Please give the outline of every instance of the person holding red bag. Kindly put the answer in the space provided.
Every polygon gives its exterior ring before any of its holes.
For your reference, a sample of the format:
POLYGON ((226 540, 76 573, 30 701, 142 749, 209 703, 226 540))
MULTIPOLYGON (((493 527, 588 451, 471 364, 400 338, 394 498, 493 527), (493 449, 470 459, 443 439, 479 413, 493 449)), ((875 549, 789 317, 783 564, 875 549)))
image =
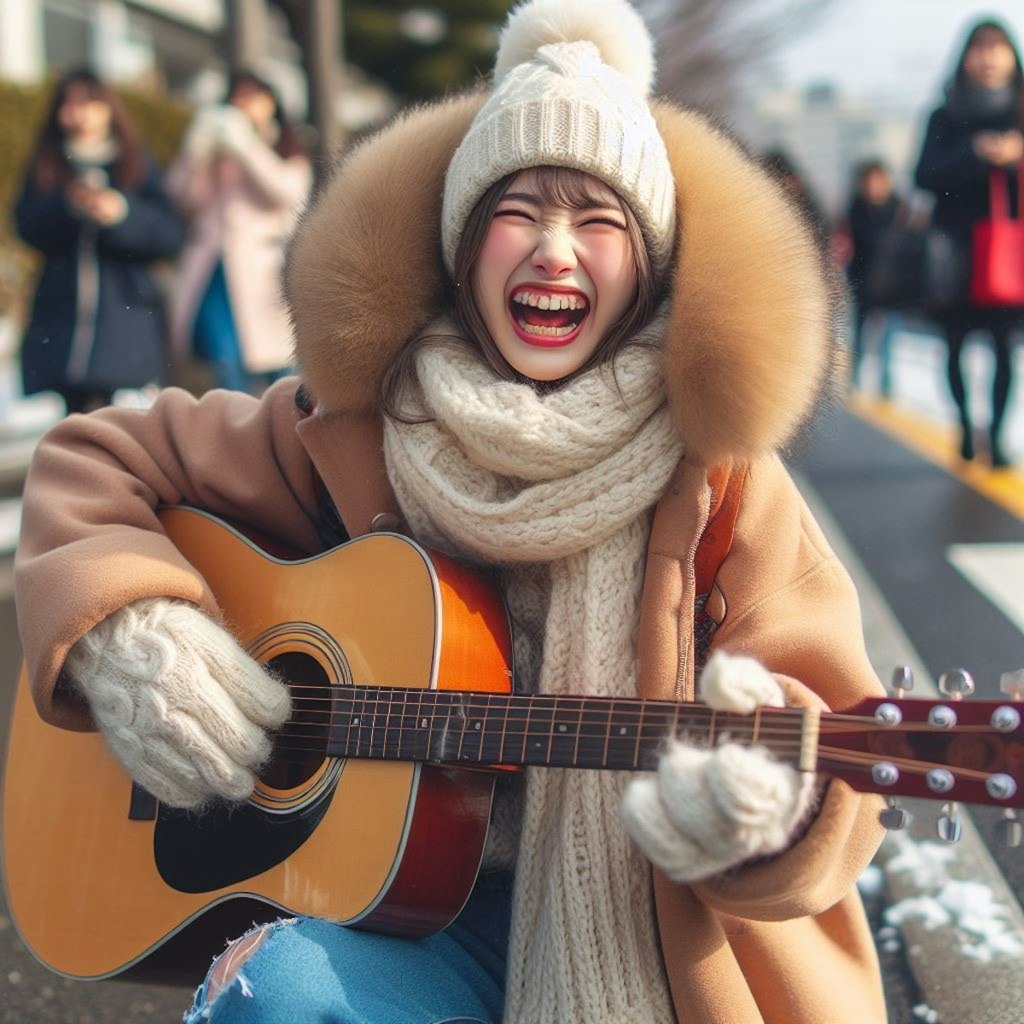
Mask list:
POLYGON ((992 217, 992 186, 1007 196, 1009 217, 1021 216, 1020 164, 1024 158, 1024 70, 1018 50, 1007 29, 997 21, 987 19, 972 26, 946 93, 946 102, 931 113, 915 173, 916 185, 935 194, 933 225, 949 233, 963 266, 962 290, 937 317, 948 345, 948 380, 962 426, 961 457, 970 461, 975 455, 973 427, 961 364, 961 353, 966 336, 973 330, 986 330, 993 339, 996 363, 992 394, 992 416, 989 431, 991 465, 996 469, 1010 464, 1001 442, 1001 431, 1011 391, 1012 379, 1011 334, 1024 325, 1024 306, 981 304, 977 279, 981 268, 971 265, 976 226, 992 217))

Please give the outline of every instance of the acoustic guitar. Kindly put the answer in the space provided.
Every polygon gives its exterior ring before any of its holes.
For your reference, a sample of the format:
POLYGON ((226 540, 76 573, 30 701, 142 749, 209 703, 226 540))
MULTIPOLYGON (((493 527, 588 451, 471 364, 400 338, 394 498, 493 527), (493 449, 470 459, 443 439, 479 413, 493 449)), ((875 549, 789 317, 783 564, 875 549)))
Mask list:
POLYGON ((1024 736, 1017 707, 1007 703, 869 699, 842 713, 763 708, 748 716, 716 712, 701 704, 576 696, 513 695, 511 645, 506 612, 496 591, 472 571, 397 534, 372 534, 311 558, 291 562, 271 555, 234 528, 201 511, 177 506, 161 511, 162 523, 172 541, 207 580, 238 640, 253 656, 287 679, 293 693, 294 714, 276 737, 274 756, 248 804, 192 813, 165 807, 128 779, 97 734, 63 731, 40 721, 23 671, 16 698, 5 773, 3 820, 4 867, 11 914, 23 941, 44 964, 69 977, 98 979, 123 973, 194 982, 225 942, 252 923, 283 915, 312 915, 395 934, 419 937, 442 929, 458 914, 475 882, 485 842, 494 784, 500 773, 529 766, 650 771, 668 735, 712 744, 722 738, 765 745, 801 770, 822 772, 861 791, 1001 805, 1009 816, 1023 804, 1024 736))

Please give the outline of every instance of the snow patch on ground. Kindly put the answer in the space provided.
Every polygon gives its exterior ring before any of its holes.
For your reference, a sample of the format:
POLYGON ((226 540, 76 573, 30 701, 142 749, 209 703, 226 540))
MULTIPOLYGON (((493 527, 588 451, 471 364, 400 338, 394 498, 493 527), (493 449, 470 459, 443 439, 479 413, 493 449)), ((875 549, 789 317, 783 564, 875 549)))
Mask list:
POLYGON ((962 956, 987 963, 997 957, 1024 958, 1024 944, 1010 923, 1010 910, 996 898, 990 887, 978 882, 957 880, 949 877, 946 867, 956 854, 950 846, 929 842, 916 843, 907 837, 894 836, 900 851, 889 860, 885 871, 897 874, 910 874, 917 888, 934 891, 901 900, 886 909, 883 915, 886 923, 897 927, 909 919, 920 920, 926 930, 949 926, 955 927, 962 956))

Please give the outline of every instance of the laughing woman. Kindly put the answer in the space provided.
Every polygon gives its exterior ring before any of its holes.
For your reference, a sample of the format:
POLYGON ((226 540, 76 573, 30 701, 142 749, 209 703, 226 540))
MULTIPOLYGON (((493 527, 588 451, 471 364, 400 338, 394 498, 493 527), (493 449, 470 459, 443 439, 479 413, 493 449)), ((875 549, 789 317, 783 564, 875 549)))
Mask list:
MULTIPOLYGON (((650 36, 626 0, 533 0, 513 12, 503 34, 492 88, 407 114, 351 154, 302 220, 288 257, 287 284, 301 378, 276 383, 261 400, 217 391, 198 401, 172 391, 146 413, 111 412, 47 437, 32 468, 17 587, 23 636, 39 711, 53 723, 97 725, 129 774, 166 802, 183 808, 246 799, 290 706, 287 687, 244 653, 222 624, 205 582, 161 532, 155 506, 186 501, 264 530, 305 554, 397 522, 414 539, 497 576, 514 626, 518 692, 696 700, 739 712, 785 703, 842 709, 881 691, 863 650, 856 593, 775 452, 811 412, 832 371, 831 288, 815 238, 779 187, 729 139, 697 115, 648 98, 654 75, 650 36), (48 599, 55 578, 74 598, 58 616, 48 599)), ((640 776, 534 768, 500 787, 482 874, 464 910, 446 931, 416 942, 303 917, 256 929, 231 946, 200 988, 187 1020, 519 1024, 883 1023, 885 1015, 874 946, 854 885, 880 839, 877 803, 728 739, 710 748, 667 737, 655 771, 640 776)))

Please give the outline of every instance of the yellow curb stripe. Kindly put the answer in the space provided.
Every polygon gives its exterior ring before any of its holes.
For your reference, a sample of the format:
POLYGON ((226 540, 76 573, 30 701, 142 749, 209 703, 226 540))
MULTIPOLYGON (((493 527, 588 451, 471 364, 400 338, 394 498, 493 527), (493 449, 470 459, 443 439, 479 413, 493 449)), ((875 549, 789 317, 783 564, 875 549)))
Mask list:
POLYGON ((959 458, 959 431, 952 426, 935 422, 921 415, 884 401, 851 395, 846 406, 856 415, 940 467, 1018 518, 1024 520, 1024 473, 1012 468, 993 470, 977 460, 965 462, 959 458))

